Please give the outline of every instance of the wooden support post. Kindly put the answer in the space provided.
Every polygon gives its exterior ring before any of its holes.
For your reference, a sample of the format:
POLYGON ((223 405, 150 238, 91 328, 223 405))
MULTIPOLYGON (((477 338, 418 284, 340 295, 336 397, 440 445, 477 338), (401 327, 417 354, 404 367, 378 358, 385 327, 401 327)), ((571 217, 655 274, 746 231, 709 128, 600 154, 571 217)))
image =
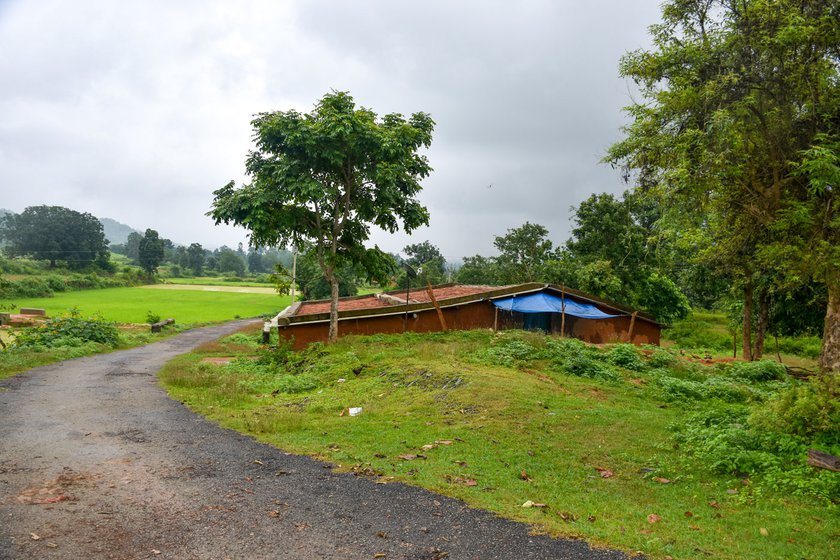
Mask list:
POLYGON ((427 292, 429 296, 431 301, 435 308, 443 331, 447 331, 448 329, 443 312, 436 300, 432 287, 430 282, 427 281, 427 292))
POLYGON ((494 323, 493 328, 494 332, 498 332, 498 316, 499 308, 494 306, 495 310, 494 319, 494 323))
POLYGON ((628 331, 628 343, 632 343, 634 327, 635 326, 635 322, 638 312, 639 311, 634 311, 631 317, 631 319, 628 331))
POLYGON ((565 311, 565 292, 563 287, 561 294, 561 338, 565 337, 565 322, 566 318, 565 311))

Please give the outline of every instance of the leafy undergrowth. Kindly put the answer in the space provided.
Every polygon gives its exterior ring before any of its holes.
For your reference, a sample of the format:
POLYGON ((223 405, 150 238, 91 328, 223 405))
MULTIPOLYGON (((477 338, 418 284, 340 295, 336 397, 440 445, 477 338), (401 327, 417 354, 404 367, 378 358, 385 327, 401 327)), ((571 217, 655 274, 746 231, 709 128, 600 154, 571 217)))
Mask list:
POLYGON ((601 349, 577 341, 514 331, 497 334, 484 331, 348 337, 331 346, 316 344, 301 352, 259 350, 257 330, 239 333, 170 363, 160 377, 173 396, 216 421, 282 448, 333 462, 339 469, 414 484, 533 525, 537 532, 585 538, 595 544, 642 552, 652 558, 834 558, 840 555, 838 508, 840 482, 836 473, 806 468, 804 454, 809 445, 839 453, 837 385, 818 386, 792 381, 776 363, 698 365, 663 349, 615 345, 601 349), (350 407, 362 408, 361 415, 349 416, 350 407), (225 365, 220 356, 237 357, 225 365))

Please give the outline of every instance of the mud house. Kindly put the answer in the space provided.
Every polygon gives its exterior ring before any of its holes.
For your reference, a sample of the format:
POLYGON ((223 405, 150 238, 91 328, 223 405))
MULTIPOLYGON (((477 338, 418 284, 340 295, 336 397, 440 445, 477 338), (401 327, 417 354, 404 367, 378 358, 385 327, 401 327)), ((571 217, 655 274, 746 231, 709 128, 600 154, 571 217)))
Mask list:
MULTIPOLYGON (((339 300, 339 335, 411 332, 432 332, 450 329, 463 330, 486 328, 499 329, 537 329, 556 334, 562 334, 593 343, 627 341, 637 344, 659 344, 661 325, 650 315, 590 296, 581 292, 560 286, 536 283, 501 286, 446 284, 426 289, 412 289, 409 293, 396 291, 343 298, 339 300)), ((299 349, 314 341, 326 341, 328 336, 330 300, 295 302, 277 317, 279 337, 294 340, 294 348, 299 349)))

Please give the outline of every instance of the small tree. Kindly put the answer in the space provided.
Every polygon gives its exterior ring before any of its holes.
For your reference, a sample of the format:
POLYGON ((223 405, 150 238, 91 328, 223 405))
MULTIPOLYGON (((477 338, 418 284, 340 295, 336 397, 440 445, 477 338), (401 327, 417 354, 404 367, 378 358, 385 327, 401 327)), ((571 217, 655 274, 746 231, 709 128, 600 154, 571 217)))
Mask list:
POLYGON ((348 264, 358 264, 370 278, 381 279, 394 268, 393 259, 377 248, 365 248, 372 225, 394 233, 401 226, 408 232, 428 223, 428 211, 415 198, 422 188, 419 182, 432 171, 426 158, 417 151, 430 145, 434 123, 427 113, 415 113, 407 120, 399 114, 389 114, 380 120, 372 110, 357 107, 347 92, 332 92, 322 98, 311 113, 301 114, 294 110, 259 114, 252 122, 257 148, 246 159, 246 170, 252 181, 236 189, 234 181, 216 191, 211 216, 219 223, 242 225, 250 231, 252 244, 259 246, 293 246, 300 249, 311 244, 320 268, 330 285, 332 301, 329 340, 334 342, 338 333, 339 267, 348 264))
POLYGON ((165 247, 164 240, 160 238, 158 232, 148 228, 139 243, 138 252, 138 259, 141 267, 149 276, 157 272, 157 268, 164 259, 165 247))
POLYGON ((190 268, 195 276, 201 276, 205 260, 205 251, 199 243, 192 243, 187 249, 187 257, 190 268))

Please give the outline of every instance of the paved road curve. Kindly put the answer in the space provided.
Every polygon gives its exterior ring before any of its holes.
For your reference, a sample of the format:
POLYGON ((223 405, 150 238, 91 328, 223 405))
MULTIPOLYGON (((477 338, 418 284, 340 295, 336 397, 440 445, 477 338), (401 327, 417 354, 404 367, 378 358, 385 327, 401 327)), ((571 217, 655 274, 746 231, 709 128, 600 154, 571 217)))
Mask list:
POLYGON ((591 550, 585 543, 529 536, 528 527, 467 508, 460 502, 400 484, 381 485, 364 478, 334 473, 317 461, 287 454, 204 420, 169 398, 156 383, 155 372, 170 358, 241 327, 243 322, 191 331, 152 345, 38 368, 0 383, 0 558, 136 558, 441 559, 617 559, 625 557, 613 551, 591 550))

